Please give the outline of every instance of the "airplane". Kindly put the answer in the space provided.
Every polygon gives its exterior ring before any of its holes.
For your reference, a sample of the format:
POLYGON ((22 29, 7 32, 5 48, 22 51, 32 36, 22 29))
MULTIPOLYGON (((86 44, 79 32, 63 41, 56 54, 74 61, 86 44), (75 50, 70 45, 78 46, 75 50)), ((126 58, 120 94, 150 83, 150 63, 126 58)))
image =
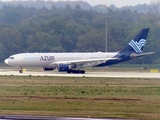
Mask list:
POLYGON ((85 70, 82 70, 82 68, 89 67, 101 67, 108 66, 116 64, 130 60, 134 58, 140 57, 148 55, 155 53, 153 52, 143 53, 142 51, 144 47, 148 35, 149 29, 150 28, 144 28, 136 35, 134 39, 131 40, 125 48, 117 52, 103 52, 83 53, 21 53, 13 55, 12 55, 4 61, 7 64, 11 66, 19 67, 19 73, 23 73, 23 68, 30 67, 42 67, 44 71, 48 71, 56 69, 60 72, 75 73, 79 74, 77 73, 85 74, 85 70))

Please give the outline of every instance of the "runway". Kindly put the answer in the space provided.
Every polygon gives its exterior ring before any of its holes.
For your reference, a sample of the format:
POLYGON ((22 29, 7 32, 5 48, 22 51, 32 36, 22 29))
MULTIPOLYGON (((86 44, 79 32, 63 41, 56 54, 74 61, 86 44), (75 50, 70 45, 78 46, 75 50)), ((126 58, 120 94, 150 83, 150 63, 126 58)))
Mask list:
POLYGON ((0 115, 0 120, 132 120, 130 119, 107 119, 93 118, 80 118, 66 117, 54 117, 40 116, 27 116, 19 115, 21 116, 17 115, 7 115, 9 116, 5 115, 0 115))
POLYGON ((68 74, 64 72, 63 74, 63 72, 49 71, 35 72, 31 71, 27 71, 23 73, 19 73, 19 72, 14 70, 0 69, 0 75, 7 75, 22 76, 51 76, 55 77, 53 76, 66 77, 103 77, 118 78, 160 78, 160 73, 156 73, 142 72, 86 72, 86 74, 68 74))

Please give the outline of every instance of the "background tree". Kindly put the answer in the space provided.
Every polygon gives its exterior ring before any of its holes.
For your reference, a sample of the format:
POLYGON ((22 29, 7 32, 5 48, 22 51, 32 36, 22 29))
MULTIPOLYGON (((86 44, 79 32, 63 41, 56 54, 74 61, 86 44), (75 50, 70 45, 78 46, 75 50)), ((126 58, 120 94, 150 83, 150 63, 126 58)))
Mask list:
MULTIPOLYGON (((12 6, 10 5, 5 5, 0 7, 0 55, 0 61, 3 62, 5 58, 15 53, 28 52, 90 52, 105 51, 105 29, 106 17, 107 15, 108 46, 108 51, 113 52, 117 51, 125 47, 128 43, 141 29, 146 27, 150 28, 150 32, 144 50, 145 52, 152 51, 156 52, 156 54, 131 61, 128 63, 150 63, 159 64, 160 56, 159 58, 160 49, 159 51, 160 41, 160 33, 159 35, 160 27, 159 2, 155 3, 159 7, 155 8, 154 7, 147 13, 141 13, 137 11, 130 9, 112 9, 108 9, 107 14, 103 11, 97 12, 101 10, 96 11, 96 8, 87 10, 82 8, 84 7, 80 5, 71 6, 73 5, 68 4, 63 7, 57 7, 50 2, 48 3, 52 7, 46 7, 42 4, 47 4, 43 1, 36 1, 37 6, 31 7, 26 7, 23 5, 12 6)), ((31 2, 27 1, 27 5, 31 5, 31 2)))

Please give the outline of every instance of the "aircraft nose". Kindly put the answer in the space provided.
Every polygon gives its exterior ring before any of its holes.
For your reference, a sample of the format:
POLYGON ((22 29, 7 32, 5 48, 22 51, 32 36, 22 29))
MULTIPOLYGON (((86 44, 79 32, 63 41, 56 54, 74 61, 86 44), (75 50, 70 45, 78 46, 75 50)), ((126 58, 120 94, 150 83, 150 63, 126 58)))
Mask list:
POLYGON ((8 64, 8 60, 7 58, 4 62, 7 64, 8 64))

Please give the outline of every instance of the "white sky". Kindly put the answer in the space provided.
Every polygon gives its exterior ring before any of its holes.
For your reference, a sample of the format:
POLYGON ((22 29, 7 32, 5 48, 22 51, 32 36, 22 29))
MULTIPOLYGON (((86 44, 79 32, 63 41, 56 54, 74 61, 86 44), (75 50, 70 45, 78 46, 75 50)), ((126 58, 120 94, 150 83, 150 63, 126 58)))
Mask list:
POLYGON ((143 3, 150 4, 151 2, 152 1, 156 1, 158 0, 52 0, 56 2, 57 1, 83 1, 87 2, 91 5, 93 6, 96 5, 100 4, 104 4, 108 6, 111 6, 109 5, 113 4, 117 7, 120 7, 128 5, 134 5, 132 6, 139 4, 145 4, 143 3))

